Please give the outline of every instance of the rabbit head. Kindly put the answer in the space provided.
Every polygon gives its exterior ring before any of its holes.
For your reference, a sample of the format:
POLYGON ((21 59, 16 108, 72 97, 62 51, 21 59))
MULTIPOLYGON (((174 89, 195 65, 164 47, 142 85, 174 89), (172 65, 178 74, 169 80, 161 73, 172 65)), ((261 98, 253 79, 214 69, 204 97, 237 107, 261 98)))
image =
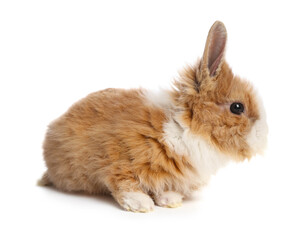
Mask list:
POLYGON ((197 135, 201 135, 222 152, 237 160, 243 160, 263 151, 266 144, 266 139, 268 130, 266 122, 266 117, 262 102, 256 91, 250 83, 233 74, 232 71, 224 59, 227 37, 227 33, 224 25, 220 22, 215 22, 211 28, 208 35, 203 56, 194 66, 187 67, 180 74, 179 79, 175 81, 175 87, 174 97, 175 103, 179 108, 181 113, 179 116, 181 124, 190 129, 191 132, 197 135))

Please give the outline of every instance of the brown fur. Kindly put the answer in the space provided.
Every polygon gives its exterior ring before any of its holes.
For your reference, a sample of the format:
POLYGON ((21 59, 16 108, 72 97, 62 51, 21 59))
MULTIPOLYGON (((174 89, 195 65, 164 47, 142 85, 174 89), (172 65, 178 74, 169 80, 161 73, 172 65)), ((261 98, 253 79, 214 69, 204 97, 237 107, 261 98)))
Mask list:
MULTIPOLYGON (((68 112, 49 126, 44 145, 44 156, 48 169, 48 178, 56 187, 65 191, 83 191, 96 194, 109 191, 119 200, 118 196, 119 191, 141 191, 154 194, 164 190, 175 190, 182 191, 179 187, 184 176, 183 168, 188 168, 194 171, 188 162, 183 158, 171 152, 162 139, 162 125, 168 119, 161 110, 145 104, 142 99, 142 92, 138 90, 107 89, 90 95, 70 108, 68 112)), ((198 187, 193 185, 192 189, 198 187)))
MULTIPOLYGON (((51 183, 63 191, 83 191, 95 194, 110 192, 120 204, 124 204, 123 192, 141 192, 157 198, 162 192, 173 191, 186 194, 184 183, 189 186, 190 191, 197 189, 199 185, 187 178, 198 175, 188 156, 179 155, 166 144, 164 137, 164 124, 170 120, 172 112, 167 113, 164 109, 148 102, 144 96, 144 90, 107 89, 89 95, 74 105, 62 116, 50 124, 44 143, 44 156, 48 169, 41 182, 46 185, 51 183)), ((250 130, 254 121, 259 118, 258 111, 250 85, 234 76, 224 59, 226 32, 222 23, 216 22, 210 31, 203 58, 195 66, 186 68, 175 83, 175 89, 170 94, 176 107, 182 114, 182 122, 191 129, 192 133, 201 136, 216 147, 220 151, 239 159, 249 158, 252 154, 244 138, 250 130), (246 110, 244 114, 240 116, 232 114, 227 105, 235 101, 244 102, 246 110)))

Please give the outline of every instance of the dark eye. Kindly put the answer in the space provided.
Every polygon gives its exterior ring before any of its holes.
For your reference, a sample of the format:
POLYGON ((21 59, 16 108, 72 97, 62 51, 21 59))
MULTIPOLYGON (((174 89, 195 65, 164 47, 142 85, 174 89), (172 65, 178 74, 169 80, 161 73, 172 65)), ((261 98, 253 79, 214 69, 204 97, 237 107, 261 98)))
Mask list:
POLYGON ((236 103, 232 103, 230 107, 230 111, 234 114, 239 115, 244 112, 244 105, 242 103, 234 102, 236 103))

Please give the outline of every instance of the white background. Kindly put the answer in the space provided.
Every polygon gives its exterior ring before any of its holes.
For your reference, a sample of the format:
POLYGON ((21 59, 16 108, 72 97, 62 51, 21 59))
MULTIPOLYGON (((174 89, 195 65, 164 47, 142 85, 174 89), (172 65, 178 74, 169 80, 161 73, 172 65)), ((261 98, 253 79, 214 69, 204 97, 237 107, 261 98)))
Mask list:
POLYGON ((188 1, 66 1, 62 0, 42 1, 0 1, 0 101, 1 105, 0 130, 0 185, 1 189, 0 206, 0 239, 302 239, 302 207, 301 186, 302 182, 301 129, 301 70, 302 38, 301 27, 302 19, 300 1, 188 1), (269 127, 269 147, 264 157, 257 157, 241 164, 232 164, 221 170, 204 190, 184 202, 182 208, 172 209, 156 208, 154 212, 146 214, 138 214, 122 211, 110 197, 96 197, 74 194, 65 194, 49 188, 36 187, 36 181, 45 170, 41 147, 48 123, 59 116, 73 103, 91 92, 110 87, 129 88, 142 87, 155 89, 159 86, 168 87, 178 71, 187 63, 193 63, 202 53, 208 31, 215 20, 222 20, 228 29, 228 42, 226 58, 235 72, 255 84, 263 97, 267 111, 269 127))

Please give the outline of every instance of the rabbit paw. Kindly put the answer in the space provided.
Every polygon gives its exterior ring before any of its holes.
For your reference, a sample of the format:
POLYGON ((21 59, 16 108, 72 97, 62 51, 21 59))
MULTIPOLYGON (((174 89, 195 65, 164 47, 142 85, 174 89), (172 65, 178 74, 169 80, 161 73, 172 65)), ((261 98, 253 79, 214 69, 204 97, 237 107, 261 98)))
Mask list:
POLYGON ((163 192, 163 193, 155 197, 155 201, 158 206, 172 208, 180 207, 182 204, 183 195, 182 195, 179 193, 171 191, 166 191, 168 192, 163 192))
POLYGON ((141 192, 128 192, 124 193, 122 198, 121 205, 123 208, 129 211, 136 212, 148 212, 153 211, 154 206, 154 202, 153 201, 148 195, 141 192))

